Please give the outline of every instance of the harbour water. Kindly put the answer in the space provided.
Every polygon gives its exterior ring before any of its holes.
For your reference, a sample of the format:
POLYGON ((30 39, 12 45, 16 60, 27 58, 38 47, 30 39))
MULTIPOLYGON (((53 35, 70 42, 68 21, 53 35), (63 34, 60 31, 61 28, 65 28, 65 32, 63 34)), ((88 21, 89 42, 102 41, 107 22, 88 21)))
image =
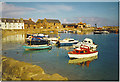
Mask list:
POLYGON ((119 55, 119 35, 117 34, 101 34, 93 35, 95 34, 81 35, 75 34, 61 33, 59 35, 61 39, 68 38, 73 38, 77 40, 81 41, 85 38, 91 38, 98 46, 97 50, 99 53, 97 58, 92 58, 92 60, 87 61, 89 62, 82 63, 78 62, 81 60, 70 60, 67 54, 68 52, 73 50, 72 47, 73 46, 59 47, 53 46, 51 50, 43 50, 29 51, 25 51, 23 47, 21 46, 24 44, 25 34, 6 36, 8 37, 3 37, 2 47, 3 49, 3 55, 22 61, 41 66, 45 71, 45 72, 50 74, 57 73, 68 78, 70 80, 118 80, 119 68, 119 61, 118 63, 119 55), (69 63, 71 62, 76 62, 74 63, 69 63))

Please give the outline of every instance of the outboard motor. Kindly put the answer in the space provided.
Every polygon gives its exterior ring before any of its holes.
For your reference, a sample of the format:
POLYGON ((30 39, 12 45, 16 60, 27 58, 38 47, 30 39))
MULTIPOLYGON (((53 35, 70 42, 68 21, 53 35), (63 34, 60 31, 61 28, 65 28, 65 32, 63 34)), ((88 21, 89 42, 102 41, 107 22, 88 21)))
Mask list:
POLYGON ((56 43, 59 48, 60 46, 60 41, 57 41, 56 43))

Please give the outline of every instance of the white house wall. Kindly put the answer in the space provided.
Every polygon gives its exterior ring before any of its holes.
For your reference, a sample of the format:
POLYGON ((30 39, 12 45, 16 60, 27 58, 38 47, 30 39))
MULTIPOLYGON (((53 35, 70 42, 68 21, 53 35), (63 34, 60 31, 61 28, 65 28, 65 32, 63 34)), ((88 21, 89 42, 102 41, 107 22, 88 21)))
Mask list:
POLYGON ((5 29, 24 29, 24 23, 7 23, 7 21, 5 25, 5 22, 0 22, 0 28, 5 29))

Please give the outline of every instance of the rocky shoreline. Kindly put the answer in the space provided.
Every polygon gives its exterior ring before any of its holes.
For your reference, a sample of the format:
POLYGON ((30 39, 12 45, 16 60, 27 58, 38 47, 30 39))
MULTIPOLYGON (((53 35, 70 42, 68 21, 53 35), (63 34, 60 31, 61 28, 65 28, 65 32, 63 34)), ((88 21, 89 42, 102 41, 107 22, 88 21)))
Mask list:
POLYGON ((40 66, 34 65, 27 63, 16 60, 15 59, 3 56, 2 57, 2 80, 5 81, 22 81, 20 80, 25 81, 39 81, 43 80, 48 81, 61 81, 68 80, 68 78, 62 76, 56 73, 51 75, 50 74, 46 74, 42 68, 40 66))

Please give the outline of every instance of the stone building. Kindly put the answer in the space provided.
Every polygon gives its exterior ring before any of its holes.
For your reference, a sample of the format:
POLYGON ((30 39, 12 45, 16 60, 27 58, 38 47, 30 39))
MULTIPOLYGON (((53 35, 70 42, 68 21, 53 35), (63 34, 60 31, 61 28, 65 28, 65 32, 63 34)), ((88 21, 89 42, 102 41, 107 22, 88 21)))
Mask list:
POLYGON ((85 23, 79 22, 81 23, 77 23, 79 29, 80 28, 85 28, 86 27, 86 23, 85 23))
POLYGON ((12 18, 0 18, 0 28, 3 29, 24 29, 24 23, 22 18, 18 19, 12 18))
POLYGON ((27 29, 36 29, 36 23, 33 21, 32 20, 30 17, 29 20, 23 20, 24 22, 24 28, 27 29))
POLYGON ((71 24, 62 24, 63 26, 63 28, 77 28, 79 26, 74 23, 71 24))
POLYGON ((78 23, 74 23, 66 24, 62 24, 63 26, 63 28, 83 28, 90 27, 90 25, 88 25, 85 23, 80 22, 78 23))
POLYGON ((36 23, 36 27, 42 29, 57 29, 62 28, 61 22, 59 20, 55 19, 48 19, 44 18, 46 19, 41 19, 43 20, 39 19, 38 20, 36 23))

